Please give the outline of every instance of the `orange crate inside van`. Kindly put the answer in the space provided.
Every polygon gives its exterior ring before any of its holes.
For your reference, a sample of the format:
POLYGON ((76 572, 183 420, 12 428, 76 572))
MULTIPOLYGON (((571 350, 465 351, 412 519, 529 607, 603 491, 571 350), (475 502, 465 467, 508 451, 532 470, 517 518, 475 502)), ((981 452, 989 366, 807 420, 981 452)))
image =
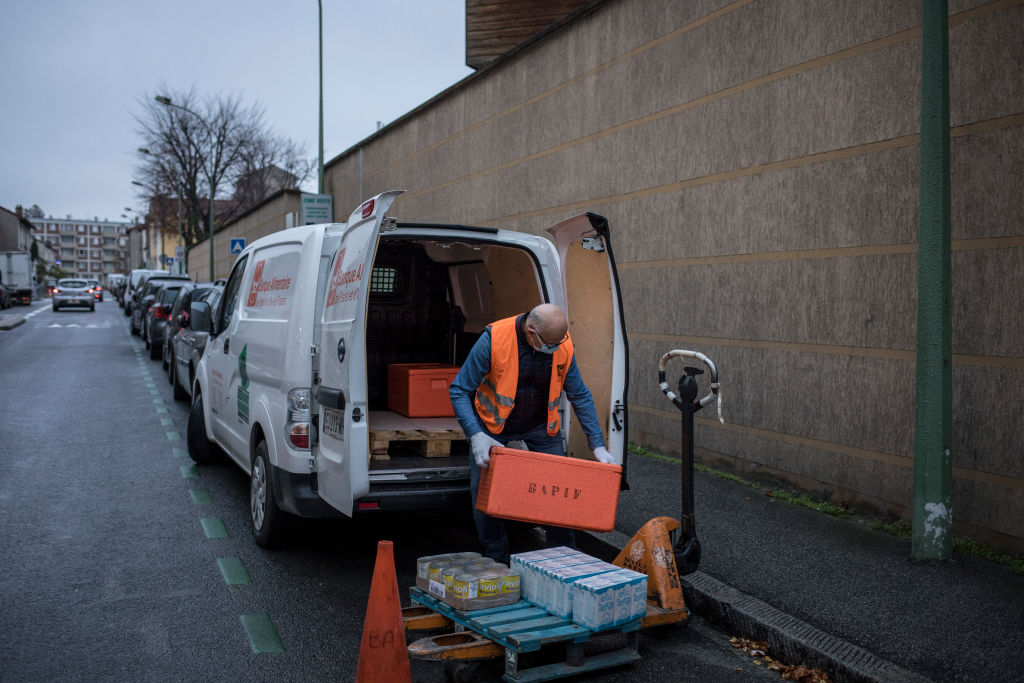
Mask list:
POLYGON ((476 508, 495 517, 594 531, 610 531, 614 529, 622 466, 522 450, 494 447, 491 451, 489 467, 482 469, 476 508))
POLYGON ((389 364, 388 369, 388 409, 402 414, 408 417, 454 417, 454 411, 449 398, 449 386, 459 371, 459 367, 437 363, 409 363, 407 364, 389 364))

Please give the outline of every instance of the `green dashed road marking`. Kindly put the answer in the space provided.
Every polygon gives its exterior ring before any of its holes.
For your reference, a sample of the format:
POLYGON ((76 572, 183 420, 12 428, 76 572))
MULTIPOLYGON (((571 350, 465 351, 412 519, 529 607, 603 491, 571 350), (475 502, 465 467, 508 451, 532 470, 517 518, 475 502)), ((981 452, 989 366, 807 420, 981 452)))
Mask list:
POLYGON ((151 389, 155 389, 156 388, 156 384, 152 382, 148 382, 147 384, 146 382, 146 386, 151 389))
POLYGON ((241 559, 237 557, 228 557, 224 558, 217 558, 217 562, 226 584, 231 585, 250 585, 252 581, 244 566, 241 559))
POLYGON ((152 399, 153 404, 157 405, 163 405, 164 403, 163 399, 159 398, 156 398, 152 399))
POLYGON ((176 457, 187 457, 189 453, 185 449, 174 447, 173 450, 173 455, 176 457))
POLYGON ((164 407, 158 407, 155 409, 157 414, 168 414, 168 408, 164 407))
POLYGON ((181 441, 181 434, 175 431, 173 432, 166 432, 167 438, 171 441, 181 441))
POLYGON ((241 615, 240 619, 248 637, 254 653, 281 653, 285 651, 277 632, 268 614, 264 613, 241 615))
POLYGON ((216 517, 205 517, 200 520, 205 534, 208 539, 219 539, 228 537, 228 533, 222 520, 216 517))
POLYGON ((173 426, 175 423, 174 419, 168 418, 162 418, 161 421, 162 426, 173 426))
POLYGON ((212 503, 212 497, 208 490, 199 488, 192 488, 190 491, 193 502, 197 504, 208 504, 212 503))
POLYGON ((199 471, 196 465, 193 464, 189 465, 181 465, 179 469, 183 478, 191 478, 198 479, 200 475, 199 476, 199 471))
POLYGON ((156 389, 150 389, 150 394, 154 396, 158 396, 161 394, 160 390, 156 389))

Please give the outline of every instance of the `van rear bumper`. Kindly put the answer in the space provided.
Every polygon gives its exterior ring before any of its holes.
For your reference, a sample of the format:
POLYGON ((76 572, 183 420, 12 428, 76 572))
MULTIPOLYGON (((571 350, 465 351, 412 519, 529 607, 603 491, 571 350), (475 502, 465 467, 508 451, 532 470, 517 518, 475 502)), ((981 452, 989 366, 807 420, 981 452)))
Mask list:
POLYGON ((307 473, 294 473, 273 465, 271 469, 273 479, 276 502, 281 509, 301 517, 322 518, 337 518, 345 516, 325 502, 312 488, 312 476, 307 473))
POLYGON ((353 514, 366 514, 376 512, 399 511, 417 511, 463 507, 468 510, 471 504, 469 481, 463 482, 452 482, 425 484, 371 485, 367 494, 355 502, 353 514))
MULTIPOLYGON (((409 511, 454 508, 461 507, 469 508, 471 503, 468 478, 462 481, 424 482, 393 484, 373 484, 366 495, 355 502, 353 514, 387 511, 409 511), (371 508, 366 505, 376 503, 371 508)), ((278 508, 301 517, 320 518, 337 518, 346 516, 327 503, 313 490, 311 474, 294 473, 275 466, 271 469, 278 508)))

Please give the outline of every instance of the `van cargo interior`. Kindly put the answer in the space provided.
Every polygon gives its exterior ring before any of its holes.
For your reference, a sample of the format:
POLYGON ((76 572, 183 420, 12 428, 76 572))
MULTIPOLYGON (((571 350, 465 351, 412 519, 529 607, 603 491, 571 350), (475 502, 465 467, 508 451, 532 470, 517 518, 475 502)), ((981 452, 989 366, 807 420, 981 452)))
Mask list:
MULTIPOLYGON (((388 365, 396 363, 435 363, 460 366, 486 326, 493 321, 523 312, 542 302, 540 278, 535 261, 528 251, 479 239, 419 239, 383 236, 380 242, 371 275, 366 334, 369 428, 395 429, 394 425, 407 425, 407 429, 436 429, 446 424, 459 428, 454 418, 408 418, 388 410, 388 365)), ((393 469, 396 457, 406 460, 403 454, 408 442, 394 441, 387 447, 393 469)), ((421 456, 415 456, 402 466, 429 467, 439 464, 421 456)), ((453 441, 451 453, 454 457, 466 456, 467 447, 464 441, 453 441)))

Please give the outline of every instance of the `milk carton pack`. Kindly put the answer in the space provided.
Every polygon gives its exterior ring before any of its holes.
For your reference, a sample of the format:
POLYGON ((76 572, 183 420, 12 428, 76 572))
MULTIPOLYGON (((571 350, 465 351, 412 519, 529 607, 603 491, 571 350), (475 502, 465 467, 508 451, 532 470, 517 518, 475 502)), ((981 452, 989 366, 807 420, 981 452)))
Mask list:
POLYGON ((544 605, 551 613, 564 619, 571 619, 573 610, 572 600, 573 594, 571 588, 572 584, 581 579, 614 571, 619 568, 614 565, 600 561, 593 561, 587 563, 548 570, 551 584, 551 603, 544 605))
POLYGON ((646 611, 647 576, 624 568, 577 580, 571 584, 572 598, 572 617, 574 622, 591 630, 600 631, 631 621, 642 616, 646 611))
POLYGON ((521 591, 522 597, 533 602, 537 602, 536 595, 539 591, 540 576, 536 566, 540 562, 566 556, 579 554, 580 552, 564 546, 537 550, 512 555, 510 559, 511 569, 519 572, 521 579, 521 591))
POLYGON ((541 605, 546 607, 551 604, 556 589, 551 573, 566 567, 594 562, 597 559, 577 551, 574 552, 561 557, 547 559, 534 562, 528 565, 534 581, 531 591, 533 598, 528 598, 541 605))

